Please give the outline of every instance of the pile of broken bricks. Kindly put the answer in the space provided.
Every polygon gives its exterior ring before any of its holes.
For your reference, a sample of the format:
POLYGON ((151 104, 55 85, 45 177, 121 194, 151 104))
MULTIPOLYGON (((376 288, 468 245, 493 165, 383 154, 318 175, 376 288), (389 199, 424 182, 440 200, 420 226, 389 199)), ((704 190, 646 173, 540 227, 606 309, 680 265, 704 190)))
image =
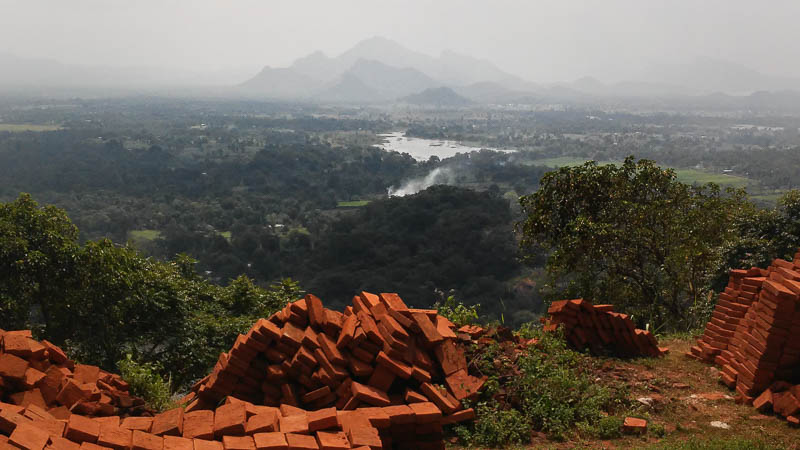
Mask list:
POLYGON ((777 259, 766 269, 732 270, 725 290, 721 292, 713 314, 697 344, 691 348, 687 356, 707 362, 712 362, 721 367, 720 381, 736 391, 736 400, 741 403, 752 404, 762 412, 772 411, 786 418, 789 423, 800 426, 800 385, 796 385, 800 375, 800 251, 792 261, 777 259))
POLYGON ((595 354, 611 353, 620 356, 646 356, 657 357, 666 353, 669 349, 659 347, 656 339, 649 330, 637 329, 628 315, 614 312, 612 304, 594 305, 583 299, 553 301, 548 310, 549 319, 543 320, 544 324, 543 331, 552 332, 562 328, 568 343, 574 348, 580 350, 588 348, 595 354))
POLYGON ((237 340, 229 352, 222 353, 212 373, 197 383, 177 408, 152 416, 141 400, 129 396, 126 382, 93 366, 75 364, 54 344, 32 340, 30 332, 3 332, 0 371, 4 404, 0 402, 0 444, 22 449, 229 450, 385 448, 444 449, 442 426, 474 419, 474 411, 463 407, 462 400, 475 398, 487 379, 470 375, 460 341, 484 334, 482 327, 456 327, 433 310, 409 309, 397 295, 360 293, 343 313, 325 309, 319 299, 310 294, 266 319, 262 319, 237 340))

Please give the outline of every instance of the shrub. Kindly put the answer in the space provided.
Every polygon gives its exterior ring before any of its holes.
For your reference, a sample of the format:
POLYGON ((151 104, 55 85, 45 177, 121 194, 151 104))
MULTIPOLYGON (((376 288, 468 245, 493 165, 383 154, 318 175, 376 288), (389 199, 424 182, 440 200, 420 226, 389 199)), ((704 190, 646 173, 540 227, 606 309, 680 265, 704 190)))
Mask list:
POLYGON ((163 411, 169 408, 173 404, 171 388, 171 380, 165 380, 158 374, 161 370, 156 364, 148 363, 140 363, 134 360, 131 354, 127 354, 125 359, 121 360, 117 363, 120 373, 123 379, 130 384, 131 393, 142 398, 147 402, 149 406, 157 411, 163 411))
POLYGON ((470 425, 461 425, 456 428, 456 433, 462 441, 471 446, 497 447, 511 444, 527 442, 530 438, 531 428, 529 422, 520 411, 513 409, 501 409, 500 405, 493 401, 479 403, 476 407, 476 413, 479 419, 470 425))
POLYGON ((458 326, 471 325, 477 322, 479 317, 478 312, 479 304, 468 306, 459 301, 458 302, 452 294, 443 302, 435 302, 434 307, 438 312, 438 314, 446 318, 458 326))

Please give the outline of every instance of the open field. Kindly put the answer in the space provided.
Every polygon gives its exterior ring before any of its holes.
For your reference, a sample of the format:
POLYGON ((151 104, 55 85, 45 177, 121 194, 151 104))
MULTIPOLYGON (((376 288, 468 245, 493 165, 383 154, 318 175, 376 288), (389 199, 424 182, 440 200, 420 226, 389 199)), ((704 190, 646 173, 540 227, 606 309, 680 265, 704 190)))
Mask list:
POLYGON ((338 202, 337 206, 340 207, 361 207, 365 206, 371 202, 368 200, 359 200, 357 201, 342 201, 338 202))
MULTIPOLYGON (((745 177, 715 173, 694 169, 681 169, 673 168, 679 181, 689 184, 704 184, 712 182, 724 187, 731 187, 740 188, 757 185, 755 181, 745 177)), ((556 158, 548 158, 529 160, 529 164, 552 167, 573 166, 583 164, 587 159, 574 157, 558 157, 556 158)), ((619 161, 597 161, 601 165, 622 163, 619 161)))
POLYGON ((27 131, 36 132, 53 131, 62 129, 62 127, 57 125, 50 125, 28 124, 16 124, 0 123, 0 132, 25 132, 27 131))
POLYGON ((128 238, 136 243, 139 242, 143 242, 152 241, 161 237, 161 233, 157 230, 141 229, 143 230, 133 230, 128 233, 128 238))

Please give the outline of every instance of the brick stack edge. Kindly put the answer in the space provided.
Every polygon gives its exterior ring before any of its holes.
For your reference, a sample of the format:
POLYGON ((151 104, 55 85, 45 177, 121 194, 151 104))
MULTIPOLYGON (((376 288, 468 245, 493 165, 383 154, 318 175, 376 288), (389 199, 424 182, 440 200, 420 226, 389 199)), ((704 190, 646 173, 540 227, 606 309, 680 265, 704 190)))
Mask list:
POLYGON ((800 385, 794 385, 800 378, 800 251, 792 262, 776 258, 767 269, 731 270, 728 286, 719 295, 719 300, 703 334, 687 355, 692 358, 717 364, 720 368, 720 382, 735 390, 737 402, 753 405, 762 412, 772 411, 784 417, 792 424, 800 425, 800 385))
POLYGON ((454 325, 434 310, 409 309, 397 294, 360 293, 342 314, 325 308, 317 297, 309 295, 266 319, 259 320, 246 335, 240 335, 229 352, 222 353, 212 373, 194 385, 193 390, 181 402, 182 406, 151 417, 140 399, 129 396, 126 382, 93 366, 74 364, 56 345, 32 340, 30 332, 3 332, 0 359, 0 389, 7 403, 0 402, 0 447, 31 449, 229 450, 387 448, 444 449, 442 425, 475 419, 473 409, 463 409, 462 400, 475 398, 486 380, 468 374, 466 359, 457 339, 483 332, 481 328, 453 331, 454 325))
POLYGON ((583 350, 588 347, 593 353, 598 354, 608 352, 621 356, 648 356, 655 357, 660 356, 668 352, 668 348, 658 347, 657 341, 650 331, 635 328, 628 315, 614 312, 612 305, 594 305, 585 299, 574 299, 554 301, 548 310, 550 318, 544 322, 544 331, 554 332, 561 327, 569 344, 574 348, 583 350))

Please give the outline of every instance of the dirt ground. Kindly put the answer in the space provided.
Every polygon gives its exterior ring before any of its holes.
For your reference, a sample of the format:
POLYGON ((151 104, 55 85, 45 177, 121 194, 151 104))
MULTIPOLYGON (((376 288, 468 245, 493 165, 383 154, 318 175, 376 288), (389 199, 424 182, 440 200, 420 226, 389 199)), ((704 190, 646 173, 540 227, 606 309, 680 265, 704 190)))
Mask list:
POLYGON ((661 340, 659 345, 670 347, 670 352, 666 357, 623 360, 610 358, 602 360, 602 370, 597 373, 598 382, 621 381, 628 386, 631 398, 636 400, 637 415, 648 420, 648 433, 643 436, 627 436, 609 441, 595 440, 573 440, 561 443, 549 441, 543 436, 534 439, 530 447, 553 448, 709 448, 717 449, 736 448, 800 448, 800 429, 791 427, 782 418, 772 415, 762 415, 751 406, 735 404, 733 392, 719 382, 716 367, 683 356, 694 341, 687 339, 661 340))

